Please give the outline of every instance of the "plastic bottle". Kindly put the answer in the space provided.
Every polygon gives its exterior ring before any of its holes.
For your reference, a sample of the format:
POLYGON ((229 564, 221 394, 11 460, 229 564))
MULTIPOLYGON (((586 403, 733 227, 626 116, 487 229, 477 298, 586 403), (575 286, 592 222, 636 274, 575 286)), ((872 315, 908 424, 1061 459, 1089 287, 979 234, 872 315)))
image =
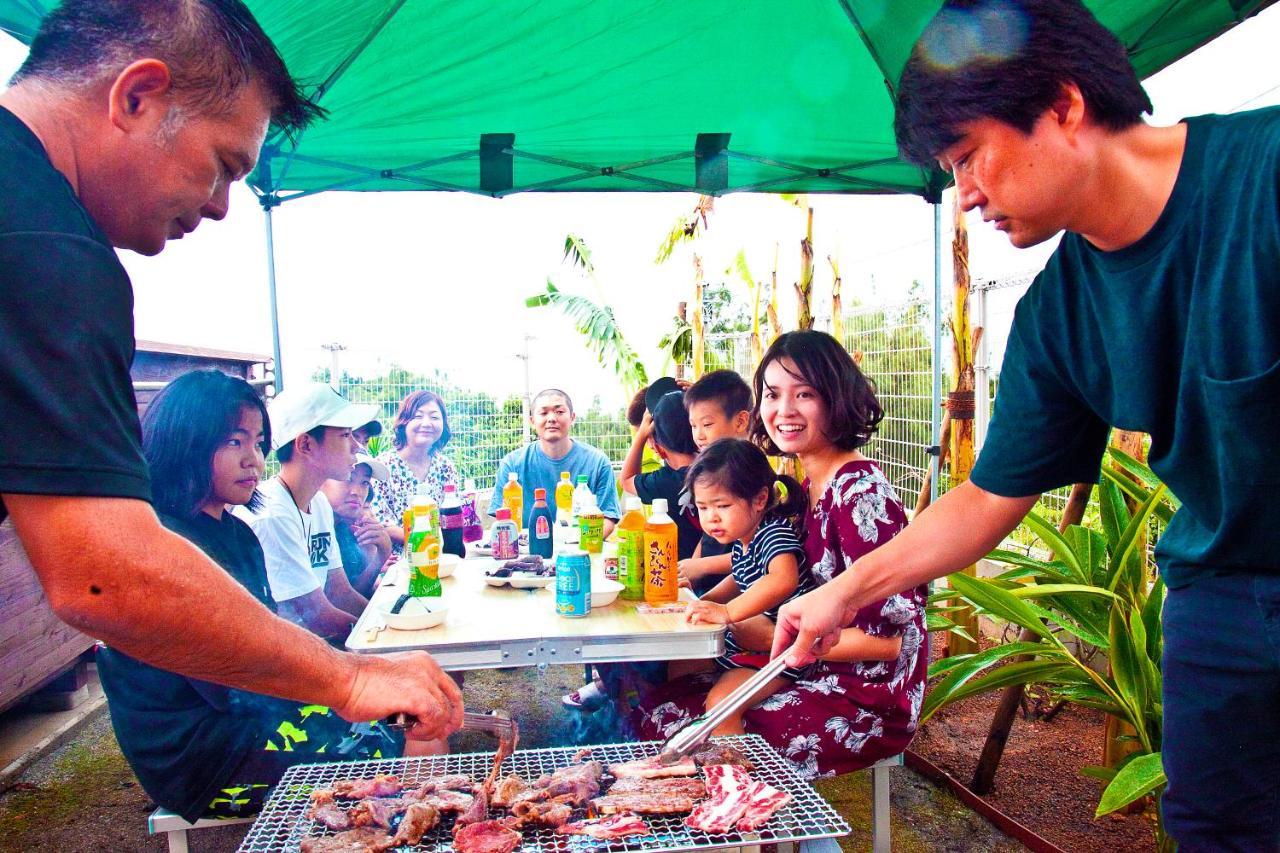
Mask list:
POLYGON ((483 538, 483 529, 481 520, 478 513, 476 485, 474 479, 466 479, 465 484, 465 490, 461 500, 463 511, 463 542, 477 542, 483 538))
POLYGON ((496 560, 511 560, 519 558, 519 529, 511 518, 511 511, 503 506, 496 511, 496 520, 491 527, 490 536, 492 552, 492 557, 496 560))
POLYGON ((538 487, 534 492, 534 503, 530 511, 528 527, 529 533, 529 553, 550 559, 554 551, 554 524, 551 510, 546 501, 546 490, 538 487))
POLYGON ((454 484, 446 484, 439 510, 441 518, 441 530, 443 538, 442 550, 446 553, 454 554, 460 557, 465 557, 465 545, 463 532, 464 526, 463 506, 454 484))
POLYGON ((570 471, 562 471, 554 492, 557 523, 569 524, 573 513, 574 485, 571 481, 570 471))
POLYGON ((442 592, 438 574, 441 543, 438 529, 433 522, 432 507, 435 502, 425 495, 415 495, 412 506, 413 525, 406 547, 410 570, 408 590, 411 595, 418 597, 439 597, 442 592))
POLYGON ((644 534, 646 522, 640 498, 630 495, 625 502, 626 513, 616 528, 618 549, 617 580, 625 586, 619 596, 629 600, 642 600, 645 596, 645 580, 644 561, 645 553, 644 534))
POLYGON ((658 498, 653 501, 653 510, 644 527, 645 572, 644 599, 650 605, 661 605, 675 602, 678 598, 677 539, 677 527, 667 513, 667 500, 658 498))
POLYGON ((590 554, 600 554, 603 546, 603 530, 604 516, 602 511, 598 508, 594 494, 589 494, 582 504, 578 518, 579 522, 579 544, 582 550, 590 554))
POLYGON ((518 480, 516 472, 509 472, 507 482, 503 487, 502 494, 503 498, 502 506, 511 511, 511 519, 515 524, 518 531, 523 525, 523 489, 518 480))
POLYGON ((582 510, 583 502, 590 498, 594 500, 594 494, 589 487, 587 475, 579 475, 577 478, 577 484, 572 495, 571 511, 572 515, 572 523, 576 524, 582 510))

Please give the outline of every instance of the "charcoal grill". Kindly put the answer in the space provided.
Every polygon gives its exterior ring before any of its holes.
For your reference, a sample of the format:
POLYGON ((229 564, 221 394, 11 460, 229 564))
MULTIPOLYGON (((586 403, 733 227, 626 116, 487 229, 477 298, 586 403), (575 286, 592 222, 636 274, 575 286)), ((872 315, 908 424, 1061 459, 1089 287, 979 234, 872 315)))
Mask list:
MULTIPOLYGON (((714 739, 737 747, 755 763, 751 776, 791 795, 794 799, 756 831, 712 835, 684 826, 684 815, 643 815, 653 834, 606 840, 556 834, 552 829, 524 830, 520 853, 551 851, 565 853, 659 853, 805 841, 847 835, 850 826, 758 734, 714 739)), ((242 843, 239 853, 294 853, 307 835, 335 834, 306 817, 312 789, 329 787, 337 780, 369 777, 376 773, 395 774, 409 788, 428 776, 462 773, 482 781, 491 769, 494 752, 416 758, 296 765, 285 774, 242 843)), ((570 747, 518 751, 503 762, 502 775, 514 772, 529 781, 575 762, 580 750, 570 747)), ((590 758, 607 765, 657 755, 661 745, 658 741, 590 746, 590 758)), ((444 853, 451 850, 451 815, 424 837, 420 845, 397 849, 419 853, 444 853)), ((491 808, 489 817, 501 817, 505 812, 491 808)))

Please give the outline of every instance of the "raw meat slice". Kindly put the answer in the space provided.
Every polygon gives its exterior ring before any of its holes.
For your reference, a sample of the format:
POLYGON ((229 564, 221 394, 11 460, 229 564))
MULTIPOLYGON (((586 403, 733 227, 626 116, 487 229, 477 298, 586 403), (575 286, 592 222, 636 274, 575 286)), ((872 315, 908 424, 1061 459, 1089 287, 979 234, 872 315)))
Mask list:
POLYGON ((633 777, 650 779, 683 776, 692 776, 696 774, 697 768, 692 758, 686 758, 674 764, 663 766, 655 755, 654 757, 617 764, 609 765, 609 773, 619 779, 633 777))
POLYGON ((362 827, 332 836, 320 837, 310 837, 302 839, 300 846, 301 853, 369 853, 373 845, 388 837, 383 831, 368 827, 362 827))
POLYGON ((581 834, 597 839, 611 839, 634 835, 648 835, 652 832, 640 817, 630 814, 617 814, 605 818, 584 820, 565 824, 556 829, 559 834, 581 834))
POLYGON ((748 790, 754 782, 743 769, 735 765, 724 764, 720 765, 708 765, 703 768, 709 795, 684 822, 689 826, 711 834, 723 834, 729 831, 746 810, 749 801, 748 790))
POLYGON ((487 820, 474 824, 470 824, 455 832, 453 842, 453 848, 458 853, 510 853, 520 844, 522 837, 520 833, 509 828, 503 820, 487 820))
POLYGON ((481 822, 486 819, 488 807, 486 790, 482 786, 474 796, 471 805, 457 816, 455 823, 455 833, 459 827, 481 822))
POLYGON ((760 781, 753 781, 747 792, 749 804, 736 824, 736 828, 741 832, 751 831, 766 823, 775 812, 792 800, 791 794, 774 788, 760 781))
POLYGON ((399 779, 392 775, 378 774, 368 779, 342 780, 334 782, 332 789, 334 794, 340 797, 359 800, 369 797, 385 797, 394 796, 400 793, 403 787, 399 779))
POLYGON ((705 785, 701 779, 683 777, 656 779, 648 779, 637 777, 619 779, 606 793, 611 796, 630 793, 683 796, 698 799, 704 798, 707 793, 705 785))
POLYGON ((754 770, 754 764, 743 752, 731 745, 711 742, 706 745, 692 756, 696 764, 703 766, 714 764, 731 764, 739 766, 748 771, 754 770))
POLYGON ((604 814, 613 814, 629 812, 641 814, 677 814, 689 812, 694 809, 694 799, 688 796, 634 792, 634 793, 611 794, 590 800, 590 807, 593 812, 604 814))

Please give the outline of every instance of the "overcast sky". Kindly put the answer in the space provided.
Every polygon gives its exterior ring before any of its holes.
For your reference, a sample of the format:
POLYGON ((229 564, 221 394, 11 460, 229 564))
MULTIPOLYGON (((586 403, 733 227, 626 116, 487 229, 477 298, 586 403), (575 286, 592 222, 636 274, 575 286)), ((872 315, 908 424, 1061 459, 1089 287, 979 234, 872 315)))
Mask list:
MULTIPOLYGON (((610 302, 628 339, 643 356, 652 375, 663 367, 655 348, 679 302, 692 296, 691 250, 683 249, 662 267, 653 264, 657 247, 676 219, 692 210, 696 196, 677 194, 521 194, 498 200, 461 193, 327 193, 283 205, 275 211, 275 245, 285 379, 298 379, 330 360, 321 344, 341 342, 347 371, 372 375, 395 363, 414 370, 442 369, 463 385, 499 394, 524 390, 524 368, 517 356, 529 334, 531 386, 561 385, 583 400, 595 394, 614 404, 624 399, 617 382, 597 366, 567 321, 550 309, 526 309, 524 299, 543 290, 548 277, 567 290, 610 302), (584 237, 593 252, 601 289, 590 285, 560 260, 564 236, 571 232, 584 237)), ((210 222, 154 259, 121 253, 135 285, 137 338, 268 354, 271 350, 264 217, 251 192, 242 185, 233 190, 231 214, 221 223, 210 222)), ((933 208, 915 197, 813 197, 819 280, 815 314, 829 313, 829 254, 840 262, 845 302, 900 302, 914 279, 931 286, 933 277, 933 208)), ((1147 81, 1156 108, 1154 123, 1170 124, 1185 116, 1280 104, 1279 8, 1272 7, 1147 81)), ((733 195, 718 199, 708 234, 696 245, 710 281, 720 280, 741 248, 757 278, 768 278, 777 246, 783 318, 795 315, 790 285, 796 279, 804 214, 773 196, 733 195)), ((998 278, 1040 268, 1053 245, 1018 252, 974 214, 970 215, 971 269, 975 278, 998 278)), ((26 53, 20 43, 0 34, 0 75, 6 80, 26 53)), ((1002 339, 1012 306, 1007 298, 992 301, 991 338, 1002 339)), ((950 197, 943 216, 949 245, 950 197)))

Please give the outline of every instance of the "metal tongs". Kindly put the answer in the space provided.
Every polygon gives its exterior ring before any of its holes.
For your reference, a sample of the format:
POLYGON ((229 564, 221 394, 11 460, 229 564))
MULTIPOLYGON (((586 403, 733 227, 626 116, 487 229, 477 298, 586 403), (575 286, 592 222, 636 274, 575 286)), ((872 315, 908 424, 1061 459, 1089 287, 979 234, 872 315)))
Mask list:
POLYGON ((664 765, 674 764, 696 752, 711 736, 712 732, 729 716, 740 708, 762 687, 772 679, 780 675, 786 667, 787 652, 772 660, 703 716, 696 718, 665 741, 657 757, 658 763, 664 765))
MULTIPOLYGON (((501 740, 517 732, 516 724, 508 712, 499 710, 481 713, 464 710, 462 730, 485 732, 501 740)), ((401 712, 384 719, 383 724, 391 728, 406 730, 417 724, 418 720, 414 715, 401 712)))

